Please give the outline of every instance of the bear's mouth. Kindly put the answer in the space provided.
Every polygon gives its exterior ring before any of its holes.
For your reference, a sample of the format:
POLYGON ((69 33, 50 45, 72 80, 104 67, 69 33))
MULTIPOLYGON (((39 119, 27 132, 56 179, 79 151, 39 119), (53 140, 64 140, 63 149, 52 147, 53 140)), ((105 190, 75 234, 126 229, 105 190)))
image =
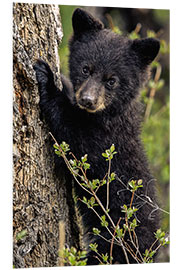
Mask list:
POLYGON ((104 103, 94 105, 90 106, 82 106, 79 102, 77 103, 80 109, 85 110, 90 113, 95 113, 99 111, 101 111, 105 109, 105 107, 104 103))

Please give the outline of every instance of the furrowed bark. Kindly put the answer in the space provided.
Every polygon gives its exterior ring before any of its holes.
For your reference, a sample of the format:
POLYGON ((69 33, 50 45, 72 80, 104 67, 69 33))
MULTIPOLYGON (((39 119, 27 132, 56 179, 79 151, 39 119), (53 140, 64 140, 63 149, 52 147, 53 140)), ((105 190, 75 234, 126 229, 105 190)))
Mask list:
POLYGON ((36 59, 41 58, 49 63, 55 75, 55 79, 57 86, 61 89, 59 65, 58 48, 62 38, 62 33, 61 22, 59 12, 59 7, 54 5, 46 5, 14 3, 13 8, 13 86, 14 90, 13 95, 13 164, 14 171, 13 192, 13 209, 14 259, 13 264, 15 268, 58 266, 58 251, 60 238, 65 236, 59 236, 59 222, 64 220, 66 236, 65 240, 67 244, 72 243, 73 239, 66 196, 67 194, 63 180, 59 181, 56 177, 53 171, 53 150, 52 143, 47 126, 40 118, 38 86, 33 68, 36 59))

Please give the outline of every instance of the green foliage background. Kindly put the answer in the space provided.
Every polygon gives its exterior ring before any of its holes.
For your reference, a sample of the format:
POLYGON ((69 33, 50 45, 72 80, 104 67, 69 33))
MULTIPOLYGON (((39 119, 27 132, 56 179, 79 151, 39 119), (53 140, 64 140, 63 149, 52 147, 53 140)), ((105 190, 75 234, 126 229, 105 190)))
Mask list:
MULTIPOLYGON (((151 80, 141 93, 141 99, 144 104, 145 109, 147 108, 147 104, 151 102, 152 106, 149 115, 143 123, 142 130, 142 139, 144 143, 145 150, 147 153, 152 171, 157 183, 159 200, 161 206, 164 210, 169 211, 169 39, 167 32, 169 28, 169 10, 151 10, 152 27, 156 24, 156 31, 152 28, 146 28, 145 30, 146 34, 132 30, 131 33, 126 32, 125 27, 125 21, 117 9, 112 9, 108 13, 112 19, 114 31, 128 35, 132 38, 150 36, 154 36, 159 38, 161 42, 161 48, 158 60, 158 62, 154 62, 152 66, 152 76, 151 80), (162 70, 160 79, 162 83, 158 89, 158 86, 154 97, 151 101, 150 95, 154 80, 154 77, 156 69, 160 65, 162 70)), ((67 76, 69 75, 68 66, 68 57, 69 53, 68 46, 68 41, 72 33, 72 24, 71 20, 73 11, 77 7, 73 6, 60 6, 60 11, 64 35, 62 43, 59 49, 59 51, 61 62, 61 72, 67 76)), ((161 226, 163 230, 168 231, 169 229, 169 217, 167 214, 163 214, 162 222, 161 226)), ((144 22, 135 16, 136 24, 140 23, 143 31, 144 22)), ((126 11, 130 11, 127 8, 126 11)))

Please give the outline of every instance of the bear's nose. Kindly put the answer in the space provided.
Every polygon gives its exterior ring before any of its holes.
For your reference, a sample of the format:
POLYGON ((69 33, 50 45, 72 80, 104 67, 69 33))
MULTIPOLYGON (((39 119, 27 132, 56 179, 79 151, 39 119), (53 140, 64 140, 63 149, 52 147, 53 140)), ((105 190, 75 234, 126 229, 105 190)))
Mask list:
POLYGON ((84 106, 82 107, 91 108, 94 104, 94 97, 89 95, 85 95, 81 97, 80 101, 80 105, 84 106))

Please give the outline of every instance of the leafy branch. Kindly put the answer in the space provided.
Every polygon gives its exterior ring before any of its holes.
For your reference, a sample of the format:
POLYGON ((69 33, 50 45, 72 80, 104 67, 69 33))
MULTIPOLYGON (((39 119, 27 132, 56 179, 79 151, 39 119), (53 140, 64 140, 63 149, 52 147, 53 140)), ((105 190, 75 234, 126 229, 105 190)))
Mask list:
MULTIPOLYGON (((144 254, 140 254, 138 239, 135 230, 138 224, 135 214, 139 210, 133 206, 134 196, 138 196, 147 203, 144 199, 137 195, 136 192, 139 188, 143 187, 141 179, 129 181, 127 188, 132 194, 129 206, 123 204, 121 212, 125 214, 125 218, 120 217, 116 225, 114 223, 109 213, 109 186, 112 181, 119 180, 115 173, 111 171, 111 162, 114 156, 117 152, 115 150, 115 146, 113 145, 102 154, 108 163, 108 171, 102 180, 97 179, 89 180, 87 177, 87 172, 90 168, 90 165, 87 161, 87 154, 85 155, 79 161, 70 150, 69 145, 63 142, 59 145, 52 134, 51 135, 55 142, 54 146, 56 154, 64 159, 68 169, 69 169, 75 180, 83 189, 92 196, 88 199, 84 196, 82 199, 78 198, 82 203, 86 204, 88 208, 94 212, 100 221, 101 227, 105 227, 112 239, 108 239, 103 236, 98 228, 93 228, 93 234, 98 236, 110 243, 110 248, 109 255, 99 253, 97 243, 92 243, 89 245, 90 249, 96 253, 96 258, 99 260, 100 264, 112 264, 113 257, 112 256, 113 248, 114 244, 121 247, 125 256, 127 264, 129 262, 128 253, 134 258, 137 263, 151 262, 153 256, 162 245, 168 244, 167 240, 164 232, 157 231, 155 235, 156 239, 148 251, 147 249, 144 254), (97 195, 97 191, 106 184, 107 196, 106 209, 97 195), (100 215, 96 209, 94 209, 99 206, 104 213, 104 215, 100 215), (155 245, 159 240, 160 244, 154 250, 152 249, 155 245), (67 153, 73 157, 73 159, 67 159, 67 153), (124 219, 124 223, 122 227, 120 227, 120 222, 124 219)), ((82 254, 73 249, 65 249, 61 255, 64 259, 64 262, 70 265, 85 265, 87 260, 82 260, 85 253, 82 254)))

